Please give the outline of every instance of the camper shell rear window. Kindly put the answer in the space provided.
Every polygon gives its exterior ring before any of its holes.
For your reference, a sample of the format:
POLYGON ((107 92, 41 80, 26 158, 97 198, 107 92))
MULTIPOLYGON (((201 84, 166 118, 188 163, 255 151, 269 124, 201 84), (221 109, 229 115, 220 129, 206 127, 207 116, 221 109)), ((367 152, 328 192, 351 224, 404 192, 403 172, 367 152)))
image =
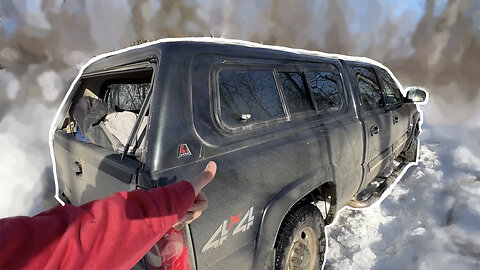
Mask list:
POLYGON ((101 96, 103 101, 107 103, 108 109, 110 112, 117 111, 129 111, 137 113, 139 112, 142 105, 145 100, 147 93, 150 88, 151 80, 147 75, 146 77, 134 79, 118 79, 110 80, 104 83, 102 87, 102 92, 101 96))
POLYGON ((154 74, 153 67, 139 69, 125 70, 118 72, 113 71, 105 74, 89 75, 82 78, 78 89, 72 101, 72 105, 66 117, 67 125, 63 128, 78 140, 86 143, 90 143, 106 149, 112 150, 118 153, 122 153, 128 144, 129 137, 133 130, 137 131, 133 138, 132 147, 127 154, 140 155, 143 150, 143 146, 148 118, 148 109, 143 118, 139 121, 141 109, 147 101, 148 94, 151 90, 154 74), (138 128, 134 127, 139 120, 138 128))

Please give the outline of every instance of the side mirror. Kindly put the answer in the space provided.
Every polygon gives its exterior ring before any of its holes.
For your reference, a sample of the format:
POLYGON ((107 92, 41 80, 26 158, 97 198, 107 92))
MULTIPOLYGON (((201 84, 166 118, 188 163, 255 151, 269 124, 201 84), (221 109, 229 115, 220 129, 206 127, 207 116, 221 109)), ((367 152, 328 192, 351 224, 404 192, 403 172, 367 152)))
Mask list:
POLYGON ((426 101, 427 99, 427 92, 424 90, 417 88, 410 88, 407 93, 407 98, 413 102, 416 103, 421 103, 426 101))

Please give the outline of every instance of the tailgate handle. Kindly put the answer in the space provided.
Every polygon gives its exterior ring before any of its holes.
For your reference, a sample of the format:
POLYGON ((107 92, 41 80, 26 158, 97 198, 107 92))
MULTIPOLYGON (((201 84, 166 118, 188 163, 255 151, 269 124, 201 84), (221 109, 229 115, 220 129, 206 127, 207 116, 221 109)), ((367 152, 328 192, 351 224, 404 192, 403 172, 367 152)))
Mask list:
POLYGON ((399 119, 397 115, 394 115, 393 118, 393 124, 397 124, 399 120, 399 119))
POLYGON ((379 127, 377 125, 373 125, 370 129, 370 132, 372 136, 373 136, 379 133, 379 127))
POLYGON ((75 161, 72 166, 72 169, 77 176, 80 176, 81 175, 83 171, 81 163, 79 161, 75 161))

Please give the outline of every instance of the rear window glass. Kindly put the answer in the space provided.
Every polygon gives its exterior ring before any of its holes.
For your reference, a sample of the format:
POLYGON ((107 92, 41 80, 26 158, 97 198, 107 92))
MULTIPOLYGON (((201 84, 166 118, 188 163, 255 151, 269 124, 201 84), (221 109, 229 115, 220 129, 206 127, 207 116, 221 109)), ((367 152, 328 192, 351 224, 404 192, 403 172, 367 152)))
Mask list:
POLYGON ((290 113, 292 114, 300 112, 309 111, 313 111, 314 109, 310 101, 310 97, 308 93, 308 89, 305 87, 302 73, 294 72, 279 72, 278 75, 279 81, 282 88, 285 99, 290 113))
POLYGON ((334 109, 338 109, 341 105, 341 95, 339 89, 339 85, 340 85, 338 76, 334 73, 329 71, 317 71, 315 72, 307 72, 306 77, 309 83, 312 90, 312 94, 315 102, 319 111, 325 111, 334 109))
POLYGON ((121 81, 107 82, 105 88, 105 92, 104 101, 107 103, 109 112, 113 112, 130 111, 138 113, 145 99, 147 94, 150 87, 150 81, 148 80, 121 81))
MULTIPOLYGON (((69 124, 67 132, 74 135, 80 141, 94 144, 103 148, 112 150, 121 154, 129 139, 130 135, 139 116, 140 109, 145 102, 150 89, 153 73, 153 69, 142 69, 125 72, 113 73, 95 76, 91 76, 83 79, 81 86, 73 101, 72 106, 69 112, 68 118, 72 120, 69 124)), ((148 109, 146 114, 139 123, 139 129, 127 154, 132 154, 140 157, 145 149, 144 146, 148 120, 148 109)))
POLYGON ((252 123, 264 121, 285 116, 279 93, 274 80, 273 71, 246 71, 226 70, 219 73, 219 90, 221 110, 220 116, 223 122, 231 127, 238 127, 248 125, 252 123))

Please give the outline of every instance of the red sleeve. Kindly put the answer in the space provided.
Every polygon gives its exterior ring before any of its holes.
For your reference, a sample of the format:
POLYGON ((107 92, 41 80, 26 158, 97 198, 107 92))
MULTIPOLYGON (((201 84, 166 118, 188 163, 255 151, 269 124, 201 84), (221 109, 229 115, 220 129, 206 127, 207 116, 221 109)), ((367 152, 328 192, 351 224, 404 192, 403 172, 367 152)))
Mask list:
POLYGON ((186 212, 193 203, 195 195, 194 190, 190 183, 183 181, 171 185, 146 191, 140 190, 129 192, 118 192, 104 199, 93 201, 78 207, 70 205, 56 207, 51 210, 32 217, 19 217, 0 219, 0 269, 17 269, 21 268, 44 269, 129 269, 139 261, 147 252, 186 212))

